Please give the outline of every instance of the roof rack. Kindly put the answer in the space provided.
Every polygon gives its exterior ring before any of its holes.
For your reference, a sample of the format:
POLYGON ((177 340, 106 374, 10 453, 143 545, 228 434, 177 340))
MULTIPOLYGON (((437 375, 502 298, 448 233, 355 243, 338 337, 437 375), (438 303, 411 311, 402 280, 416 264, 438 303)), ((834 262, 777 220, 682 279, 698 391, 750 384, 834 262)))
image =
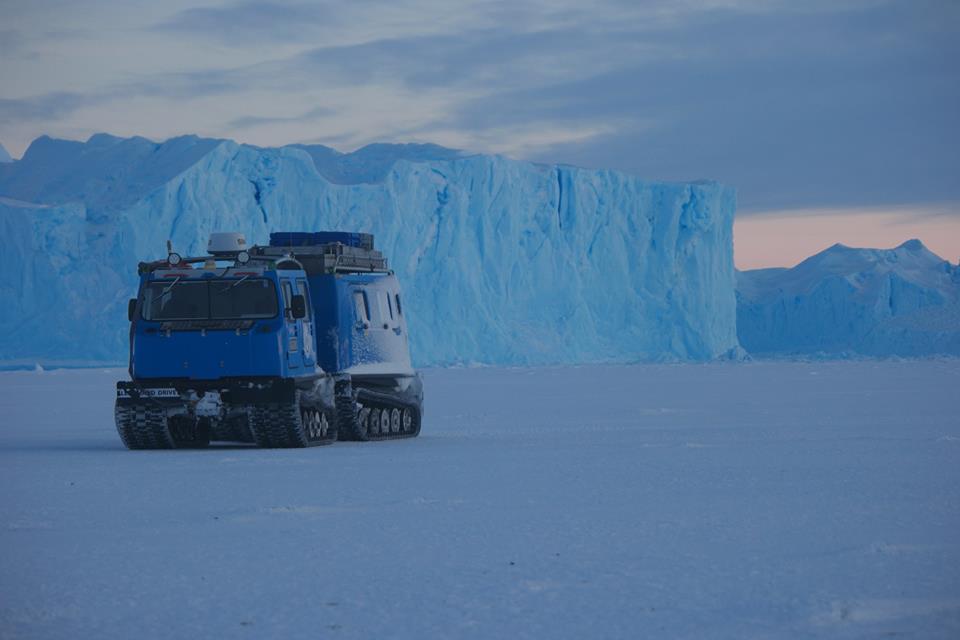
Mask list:
POLYGON ((376 272, 389 273, 386 259, 381 252, 374 249, 374 238, 372 234, 350 232, 278 232, 270 234, 270 245, 255 245, 247 251, 231 252, 221 252, 207 256, 183 257, 173 252, 168 242, 169 255, 166 259, 139 263, 138 271, 141 275, 161 269, 190 269, 197 263, 235 262, 235 266, 244 266, 251 262, 269 263, 266 268, 274 268, 286 261, 298 263, 309 275, 338 273, 376 272))
POLYGON ((238 263, 234 257, 228 257, 220 255, 214 255, 187 257, 180 257, 178 254, 176 262, 171 262, 170 258, 138 263, 138 274, 152 273, 153 271, 165 269, 194 269, 193 265, 201 263, 204 265, 211 263, 233 262, 235 266, 244 266, 244 263, 238 263))
POLYGON ((370 251, 374 250, 374 238, 373 234, 354 232, 323 231, 319 232, 277 232, 271 233, 269 246, 274 247, 288 247, 286 248, 323 245, 339 243, 349 247, 353 247, 370 251))
MULTIPOLYGON (((337 273, 366 272, 388 272, 387 260, 380 251, 372 249, 372 237, 368 234, 350 234, 354 235, 367 235, 369 239, 368 248, 348 245, 338 241, 319 244, 304 244, 293 246, 268 246, 253 246, 250 251, 251 260, 263 259, 276 260, 290 257, 300 262, 309 275, 337 273)), ((277 234, 271 234, 271 241, 277 234)))

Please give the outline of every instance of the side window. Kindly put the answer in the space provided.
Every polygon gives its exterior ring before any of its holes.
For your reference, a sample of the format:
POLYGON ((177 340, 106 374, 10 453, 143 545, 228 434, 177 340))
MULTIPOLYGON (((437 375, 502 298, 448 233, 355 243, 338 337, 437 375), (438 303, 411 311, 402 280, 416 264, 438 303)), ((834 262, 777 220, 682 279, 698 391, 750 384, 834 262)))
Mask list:
POLYGON ((370 316, 365 293, 360 291, 355 291, 353 295, 355 310, 355 315, 358 321, 365 322, 370 322, 370 316))
POLYGON ((402 316, 402 309, 401 304, 400 297, 399 293, 396 293, 394 297, 395 299, 397 313, 402 316))
POLYGON ((282 284, 284 299, 284 316, 289 319, 291 316, 290 311, 292 295, 292 290, 291 285, 289 280, 284 280, 282 284))
POLYGON ((312 306, 310 300, 309 293, 306 281, 302 279, 297 279, 297 290, 299 295, 304 297, 306 309, 306 315, 303 321, 310 321, 312 317, 312 306))
POLYGON ((383 296, 387 298, 387 305, 391 319, 395 319, 393 305, 389 292, 384 292, 383 296))
POLYGON ((382 307, 382 299, 378 292, 374 291, 372 293, 373 297, 372 304, 367 306, 370 313, 370 320, 375 324, 382 323, 385 313, 382 307))

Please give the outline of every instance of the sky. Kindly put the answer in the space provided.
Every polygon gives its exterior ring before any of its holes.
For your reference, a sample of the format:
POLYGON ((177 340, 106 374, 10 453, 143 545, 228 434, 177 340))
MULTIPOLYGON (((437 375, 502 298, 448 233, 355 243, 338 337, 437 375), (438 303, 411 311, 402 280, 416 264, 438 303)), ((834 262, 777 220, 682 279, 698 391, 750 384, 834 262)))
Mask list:
POLYGON ((656 180, 717 179, 738 189, 737 264, 742 267, 792 263, 843 238, 853 246, 892 246, 915 236, 952 261, 960 252, 960 3, 953 0, 707 0, 493 1, 365 0, 350 2, 129 0, 0 2, 0 141, 15 158, 40 134, 83 140, 99 131, 161 139, 190 132, 271 147, 294 142, 323 143, 347 152, 370 142, 424 142, 536 161, 618 169, 656 180))

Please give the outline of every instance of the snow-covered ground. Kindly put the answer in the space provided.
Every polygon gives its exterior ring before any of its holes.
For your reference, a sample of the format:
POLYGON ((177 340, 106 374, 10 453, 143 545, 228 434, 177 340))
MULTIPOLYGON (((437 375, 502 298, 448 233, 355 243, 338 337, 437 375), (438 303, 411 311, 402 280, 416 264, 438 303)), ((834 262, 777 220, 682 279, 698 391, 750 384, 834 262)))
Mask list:
POLYGON ((427 418, 421 438, 391 443, 343 444, 312 450, 263 450, 226 446, 203 451, 129 452, 122 448, 112 426, 113 382, 122 372, 97 370, 1 373, 0 386, 0 637, 233 638, 528 638, 960 637, 960 360, 915 362, 780 363, 435 370, 426 372, 427 418))

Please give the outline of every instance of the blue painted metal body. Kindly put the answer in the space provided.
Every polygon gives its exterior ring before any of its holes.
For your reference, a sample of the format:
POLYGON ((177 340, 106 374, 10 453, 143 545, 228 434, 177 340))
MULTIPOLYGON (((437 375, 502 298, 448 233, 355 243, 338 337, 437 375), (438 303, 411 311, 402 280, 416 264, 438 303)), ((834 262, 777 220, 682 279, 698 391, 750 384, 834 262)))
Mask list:
MULTIPOLYGON (((398 279, 391 271, 344 272, 290 268, 290 260, 283 269, 276 266, 284 260, 265 261, 258 257, 260 268, 251 268, 235 265, 225 269, 206 269, 165 265, 142 272, 137 309, 131 328, 130 374, 134 380, 171 379, 211 381, 223 378, 307 378, 326 374, 360 376, 412 376, 406 324, 398 279), (267 280, 273 284, 277 311, 274 316, 227 323, 225 327, 214 321, 174 322, 149 320, 142 312, 159 283, 185 283, 206 282, 228 286, 246 277, 267 280), (296 293, 305 297, 308 313, 302 320, 293 318, 289 302, 296 293)), ((367 234, 336 232, 285 232, 271 234, 271 247, 310 247, 332 242, 362 249, 372 247, 373 238, 367 234)))
POLYGON ((398 279, 391 273, 352 273, 348 274, 325 274, 309 276, 317 335, 317 355, 320 366, 328 373, 341 373, 387 375, 412 375, 409 353, 407 329, 398 279))
POLYGON ((247 251, 186 258, 171 252, 165 260, 139 264, 139 294, 130 304, 130 381, 117 382, 117 426, 124 443, 131 448, 203 446, 211 440, 255 442, 263 446, 309 446, 341 438, 361 440, 413 437, 420 433, 423 402, 422 380, 411 367, 406 326, 398 281, 368 234, 333 232, 288 232, 271 234, 271 246, 253 246, 247 251))
POLYGON ((171 269, 142 273, 137 309, 131 328, 130 374, 133 380, 166 379, 184 379, 202 381, 243 377, 268 378, 309 378, 324 373, 317 363, 315 330, 312 311, 303 319, 293 319, 288 298, 294 292, 303 292, 311 299, 306 275, 303 271, 283 270, 263 270, 250 277, 271 281, 276 299, 276 313, 274 317, 224 323, 195 321, 191 322, 145 320, 142 311, 149 286, 156 283, 169 283, 178 276, 181 283, 208 282, 228 286, 242 279, 245 269, 228 269, 223 275, 199 269, 171 269))

